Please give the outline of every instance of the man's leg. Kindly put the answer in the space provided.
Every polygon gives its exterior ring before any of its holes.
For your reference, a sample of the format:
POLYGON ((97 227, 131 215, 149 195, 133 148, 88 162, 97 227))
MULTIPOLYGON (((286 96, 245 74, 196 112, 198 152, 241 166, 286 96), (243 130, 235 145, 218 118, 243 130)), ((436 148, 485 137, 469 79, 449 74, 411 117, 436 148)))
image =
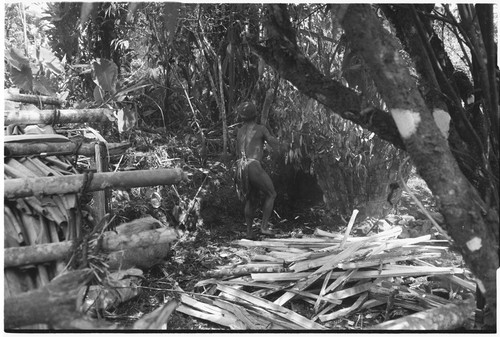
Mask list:
POLYGON ((261 191, 264 192, 265 198, 262 209, 263 213, 261 228, 261 232, 265 234, 273 234, 269 229, 268 221, 272 213, 276 194, 272 180, 269 176, 264 170, 259 162, 256 161, 249 164, 248 169, 248 173, 250 184, 261 191))
POLYGON ((247 200, 246 200, 244 213, 245 215, 245 220, 247 227, 247 237, 248 239, 252 239, 254 237, 252 229, 254 214, 255 216, 255 208, 253 204, 252 199, 253 196, 249 196, 247 200))

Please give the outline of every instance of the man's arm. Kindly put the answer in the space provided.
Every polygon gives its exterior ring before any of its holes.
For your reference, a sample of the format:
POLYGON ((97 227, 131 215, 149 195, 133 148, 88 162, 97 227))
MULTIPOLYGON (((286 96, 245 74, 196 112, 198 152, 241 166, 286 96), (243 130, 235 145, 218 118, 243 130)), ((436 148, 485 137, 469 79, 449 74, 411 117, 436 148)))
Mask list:
POLYGON ((277 138, 272 135, 271 134, 267 128, 268 127, 263 126, 263 132, 265 141, 272 147, 273 151, 279 152, 280 148, 279 147, 279 142, 277 138))

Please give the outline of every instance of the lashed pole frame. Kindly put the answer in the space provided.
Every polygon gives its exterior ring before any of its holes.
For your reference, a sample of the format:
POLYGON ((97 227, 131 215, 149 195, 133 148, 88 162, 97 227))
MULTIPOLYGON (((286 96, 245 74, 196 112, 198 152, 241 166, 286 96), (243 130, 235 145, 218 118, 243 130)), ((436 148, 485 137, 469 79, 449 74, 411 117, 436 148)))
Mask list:
MULTIPOLYGON (((105 188, 104 190, 100 190, 93 192, 94 206, 96 221, 98 223, 102 221, 108 212, 108 200, 107 195, 109 195, 109 188, 105 188)), ((94 165, 96 172, 108 172, 108 164, 106 148, 104 142, 96 142, 95 145, 95 156, 92 161, 94 165)))

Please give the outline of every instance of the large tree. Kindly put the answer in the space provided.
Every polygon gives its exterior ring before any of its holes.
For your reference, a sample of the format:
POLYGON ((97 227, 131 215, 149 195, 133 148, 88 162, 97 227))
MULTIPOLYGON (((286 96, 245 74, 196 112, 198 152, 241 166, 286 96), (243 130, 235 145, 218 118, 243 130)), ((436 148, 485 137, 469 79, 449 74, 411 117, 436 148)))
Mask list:
POLYGON ((265 23, 265 40, 248 35, 248 42, 254 52, 275 69, 301 92, 330 108, 333 112, 375 133, 381 138, 406 151, 419 173, 433 193, 454 243, 477 278, 479 288, 489 303, 496 318, 496 273, 498 266, 498 199, 498 122, 498 90, 492 5, 458 5, 456 12, 445 6, 438 9, 431 5, 345 5, 328 6, 333 21, 341 25, 351 48, 363 59, 386 107, 381 109, 366 103, 362 94, 325 75, 305 56, 298 42, 298 30, 293 26, 288 5, 268 5, 265 23), (472 83, 464 72, 456 71, 439 36, 436 23, 440 23, 456 36, 472 78, 472 83), (414 66, 417 76, 410 73, 407 57, 414 66))

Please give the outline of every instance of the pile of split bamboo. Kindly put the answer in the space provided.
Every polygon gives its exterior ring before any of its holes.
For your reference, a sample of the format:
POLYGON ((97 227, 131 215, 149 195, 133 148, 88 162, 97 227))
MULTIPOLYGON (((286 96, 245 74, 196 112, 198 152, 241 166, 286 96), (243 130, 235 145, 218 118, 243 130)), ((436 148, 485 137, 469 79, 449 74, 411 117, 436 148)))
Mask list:
MULTIPOLYGON (((335 320, 346 317, 350 314, 379 306, 398 307, 417 312, 444 308, 441 313, 447 315, 452 312, 455 304, 448 300, 402 283, 405 278, 433 277, 445 280, 457 289, 463 289, 467 292, 475 292, 475 283, 465 279, 466 269, 450 267, 437 267, 425 260, 435 261, 448 249, 445 242, 431 239, 430 235, 406 239, 398 239, 402 227, 395 227, 387 231, 367 237, 354 237, 317 230, 314 236, 305 238, 269 239, 261 241, 239 240, 234 243, 247 249, 244 258, 247 263, 221 267, 208 273, 211 278, 197 282, 199 293, 192 294, 182 293, 181 304, 177 310, 188 315, 216 323, 234 329, 326 329, 335 327, 335 320), (300 314, 291 309, 301 307, 300 314)), ((465 301, 458 311, 473 312, 473 301, 465 301)))
MULTIPOLYGON (((5 200, 4 211, 4 222, 5 248, 28 246, 74 240, 81 231, 82 220, 80 212, 76 211, 78 200, 77 194, 56 195, 33 196, 11 200, 5 200)), ((75 169, 68 158, 64 156, 48 156, 44 158, 33 156, 21 158, 6 158, 4 164, 4 176, 6 180, 22 178, 22 179, 39 177, 71 175, 77 173, 75 169)), ((23 287, 24 291, 38 288, 47 284, 53 277, 61 272, 64 268, 63 261, 52 264, 36 265, 37 272, 34 282, 26 273, 21 273, 10 268, 5 269, 6 292, 13 294, 19 293, 21 289, 13 289, 23 287)))

